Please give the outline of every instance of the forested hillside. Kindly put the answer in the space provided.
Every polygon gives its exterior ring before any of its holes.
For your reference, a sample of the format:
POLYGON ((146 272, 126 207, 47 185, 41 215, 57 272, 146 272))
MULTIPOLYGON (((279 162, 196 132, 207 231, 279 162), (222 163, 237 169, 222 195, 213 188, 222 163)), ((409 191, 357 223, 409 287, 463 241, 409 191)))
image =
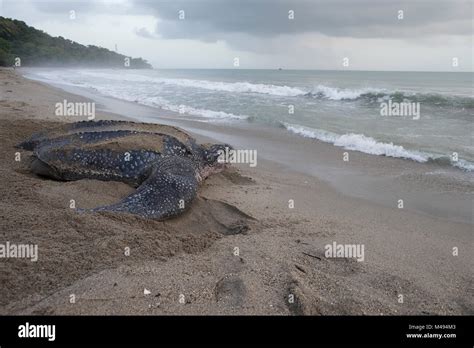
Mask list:
MULTIPOLYGON (((13 66, 16 57, 21 58, 21 66, 80 66, 97 67, 124 68, 126 67, 124 63, 127 56, 114 52, 104 48, 90 45, 85 46, 73 41, 60 37, 53 37, 42 31, 26 25, 24 22, 0 16, 0 66, 13 66)), ((145 60, 141 58, 130 58, 130 68, 152 68, 150 64, 145 60)))

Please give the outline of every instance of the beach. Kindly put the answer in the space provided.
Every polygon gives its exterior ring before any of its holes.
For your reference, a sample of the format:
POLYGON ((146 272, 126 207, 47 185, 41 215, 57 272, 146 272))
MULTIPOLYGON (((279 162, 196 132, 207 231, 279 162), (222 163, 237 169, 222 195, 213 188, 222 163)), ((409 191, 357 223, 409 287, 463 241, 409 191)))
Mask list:
POLYGON ((1 192, 1 242, 38 244, 38 261, 11 258, 0 260, 0 314, 97 315, 101 314, 200 315, 466 315, 474 313, 472 270, 473 185, 472 174, 433 162, 424 163, 354 151, 259 124, 244 125, 236 123, 202 122, 137 103, 106 97, 69 86, 57 87, 24 78, 18 71, 0 69, 1 192), (258 150, 258 164, 254 167, 244 164, 233 165, 225 172, 209 177, 200 188, 199 196, 189 211, 177 218, 160 222, 124 214, 79 214, 69 206, 72 198, 79 207, 89 208, 115 202, 134 190, 124 183, 89 180, 59 182, 37 177, 28 171, 29 152, 13 147, 35 132, 52 128, 63 122, 83 121, 85 117, 55 116, 55 104, 65 101, 80 102, 94 100, 97 105, 96 119, 151 120, 181 127, 202 142, 226 142, 237 148, 258 150), (333 243, 364 245, 364 259, 325 256, 325 248, 333 243), (235 232, 236 223, 246 227, 235 232), (350 161, 342 160, 346 152, 350 161))

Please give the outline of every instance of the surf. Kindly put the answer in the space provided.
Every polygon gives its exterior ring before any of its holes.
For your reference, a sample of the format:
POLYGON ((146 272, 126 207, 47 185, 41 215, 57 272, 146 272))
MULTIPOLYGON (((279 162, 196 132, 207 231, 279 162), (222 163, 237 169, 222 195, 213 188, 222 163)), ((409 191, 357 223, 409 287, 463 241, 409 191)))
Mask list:
POLYGON ((392 142, 381 142, 371 137, 361 134, 347 133, 349 134, 338 134, 328 131, 320 129, 316 129, 296 124, 281 122, 281 127, 296 135, 319 140, 349 150, 356 151, 372 155, 384 156, 412 160, 421 163, 431 162, 443 165, 449 164, 450 165, 466 171, 474 171, 474 164, 464 160, 460 159, 456 161, 452 161, 449 156, 437 155, 415 150, 405 149, 402 145, 397 145, 392 142))

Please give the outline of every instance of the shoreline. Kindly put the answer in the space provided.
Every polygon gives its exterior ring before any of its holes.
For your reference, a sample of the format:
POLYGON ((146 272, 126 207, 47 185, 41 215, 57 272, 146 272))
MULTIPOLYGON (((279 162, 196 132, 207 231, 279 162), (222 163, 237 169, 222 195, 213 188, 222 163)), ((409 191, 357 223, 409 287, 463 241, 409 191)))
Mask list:
MULTIPOLYGON (((472 174, 461 169, 432 162, 421 163, 408 159, 367 154, 359 151, 348 150, 316 139, 302 137, 279 128, 248 122, 223 122, 179 114, 174 112, 92 93, 88 89, 58 84, 52 85, 57 89, 95 101, 98 109, 115 117, 143 122, 162 123, 183 128, 202 142, 224 142, 243 149, 257 149, 259 158, 282 165, 291 171, 315 177, 326 182, 338 191, 348 196, 365 199, 373 203, 391 207, 396 206, 399 198, 409 202, 404 208, 420 213, 459 222, 474 223, 471 205, 474 196, 474 184, 472 174), (347 152, 349 161, 342 160, 347 152), (442 188, 437 191, 436 186, 442 188)), ((45 81, 31 79, 47 86, 51 86, 45 81)))
MULTIPOLYGON (((349 151, 351 168, 340 160, 344 149, 256 126, 241 129, 227 125, 173 119, 172 115, 154 121, 174 123, 196 135, 199 141, 219 140, 243 148, 252 147, 260 150, 257 168, 240 165, 228 172, 210 177, 200 190, 200 199, 187 215, 169 221, 156 222, 130 217, 101 215, 79 216, 64 207, 68 197, 75 196, 80 206, 92 206, 117 200, 131 190, 124 184, 90 180, 62 183, 37 178, 29 174, 24 163, 12 163, 12 145, 31 133, 61 120, 53 112, 55 100, 81 101, 85 98, 0 70, 0 87, 3 95, 9 95, 0 105, 0 122, 3 142, 1 176, 6 185, 2 189, 2 239, 37 242, 40 256, 37 264, 31 265, 13 260, 2 261, 1 314, 201 314, 359 314, 382 315, 405 314, 472 314, 474 309, 472 297, 468 292, 472 260, 467 249, 472 234, 472 220, 466 191, 472 184, 435 175, 426 177, 426 172, 440 169, 437 165, 412 163, 399 159, 373 156, 349 151), (256 219, 246 234, 222 235, 213 219, 232 218, 227 212, 206 200, 226 202, 256 219), (363 244, 366 252, 364 263, 349 259, 329 259, 324 256, 324 246, 333 242, 363 244), (396 209, 396 198, 401 194, 408 203, 405 209, 396 209), (132 245, 132 258, 126 260, 121 253, 125 245, 132 245), (67 303, 71 293, 77 296, 76 304, 67 303), (312 157, 302 160, 296 155, 309 152, 312 157), (296 296, 296 303, 285 301, 290 293, 296 296), (458 257, 451 254, 453 246, 460 249, 458 257), (182 293, 187 298, 184 305, 177 300, 182 293), (418 211, 427 203, 431 203, 422 215, 418 211), (295 209, 289 209, 287 202, 294 199, 295 209), (143 296, 143 288, 151 290, 151 296, 143 296), (405 303, 397 302, 399 293, 404 295, 405 303), (236 246, 241 251, 237 257, 233 252, 236 246)), ((113 111, 152 117, 161 111, 128 103, 105 101, 96 95, 99 106, 99 118, 122 118, 113 111)))

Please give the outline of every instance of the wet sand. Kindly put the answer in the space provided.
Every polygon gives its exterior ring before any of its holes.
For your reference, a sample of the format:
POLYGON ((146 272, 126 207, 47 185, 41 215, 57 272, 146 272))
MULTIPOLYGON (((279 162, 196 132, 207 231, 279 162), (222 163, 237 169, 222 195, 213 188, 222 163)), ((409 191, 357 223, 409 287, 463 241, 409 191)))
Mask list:
MULTIPOLYGON (((0 242, 33 243, 39 246, 38 262, 19 259, 0 259, 0 314, 309 314, 324 315, 353 314, 391 315, 396 314, 472 314, 474 310, 472 274, 472 182, 461 172, 456 179, 442 173, 449 169, 428 164, 422 165, 404 160, 372 156, 350 152, 350 163, 341 163, 343 150, 318 142, 253 127, 259 136, 237 126, 180 120, 165 112, 159 117, 162 123, 178 123, 203 142, 215 138, 243 148, 257 148, 258 166, 239 165, 207 179, 190 211, 176 219, 160 222, 123 214, 78 214, 68 206, 72 198, 80 208, 115 202, 133 190, 125 184, 90 180, 63 183, 37 177, 28 172, 28 151, 21 151, 21 161, 15 161, 15 145, 36 131, 81 119, 54 116, 54 104, 65 100, 82 102, 85 98, 23 78, 11 70, 0 70, 1 196, 0 242), (334 243, 364 244, 364 262, 352 258, 326 258, 324 245, 334 243), (397 208, 398 197, 404 198, 404 209, 397 208), (247 226, 234 235, 236 223, 247 226), (309 157, 304 161, 294 159, 298 154, 309 157), (453 255, 453 247, 459 248, 458 256, 453 255), (280 146, 283 136, 288 146, 280 146), (294 208, 289 208, 289 200, 294 200, 294 208), (130 256, 125 255, 126 248, 130 248, 130 256)), ((131 117, 156 117, 160 112, 128 103, 126 107, 119 102, 98 101, 108 112, 99 112, 98 118, 124 118, 111 112, 125 111, 131 117)))

